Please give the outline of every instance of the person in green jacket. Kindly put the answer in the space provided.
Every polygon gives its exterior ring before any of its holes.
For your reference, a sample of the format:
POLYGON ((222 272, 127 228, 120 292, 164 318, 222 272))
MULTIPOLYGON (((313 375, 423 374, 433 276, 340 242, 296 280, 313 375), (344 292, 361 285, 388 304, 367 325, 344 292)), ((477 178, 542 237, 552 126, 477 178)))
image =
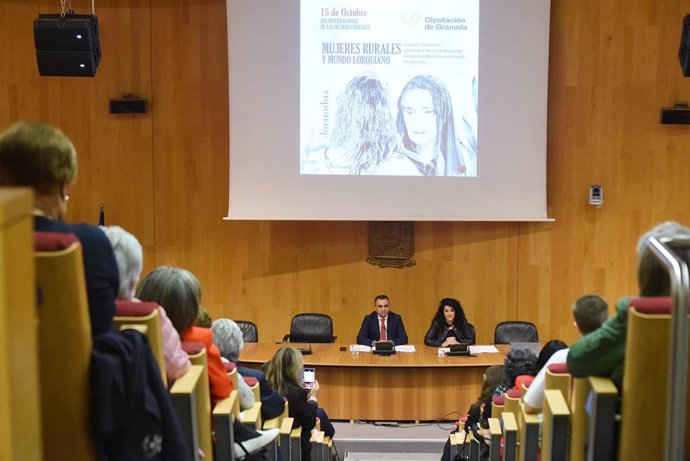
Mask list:
MULTIPOLYGON (((606 320, 600 328, 582 337, 571 346, 567 359, 569 373, 574 377, 597 376, 606 376, 611 378, 617 386, 621 388, 624 367, 628 312, 629 303, 632 298, 628 297, 617 301, 615 315, 606 320)), ((645 244, 650 237, 655 237, 664 243, 673 240, 690 238, 690 230, 675 222, 669 221, 656 226, 642 236, 637 244, 638 262, 638 281, 641 297, 669 296, 671 287, 668 273, 645 244)), ((690 250, 675 250, 678 255, 686 261, 690 262, 690 250)))

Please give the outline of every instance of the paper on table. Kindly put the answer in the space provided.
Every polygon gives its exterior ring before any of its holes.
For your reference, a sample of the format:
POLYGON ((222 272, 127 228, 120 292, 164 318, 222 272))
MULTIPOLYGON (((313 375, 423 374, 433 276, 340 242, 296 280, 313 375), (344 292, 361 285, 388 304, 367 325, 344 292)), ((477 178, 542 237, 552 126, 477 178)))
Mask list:
POLYGON ((370 352, 372 348, 368 346, 362 345, 350 345, 350 351, 353 352, 370 352))
POLYGON ((493 345, 473 345, 469 347, 470 349, 470 353, 472 354, 485 353, 497 353, 499 352, 497 348, 493 345))
POLYGON ((396 353, 397 352, 404 352, 411 353, 416 351, 414 345, 397 345, 399 346, 395 346, 396 353))

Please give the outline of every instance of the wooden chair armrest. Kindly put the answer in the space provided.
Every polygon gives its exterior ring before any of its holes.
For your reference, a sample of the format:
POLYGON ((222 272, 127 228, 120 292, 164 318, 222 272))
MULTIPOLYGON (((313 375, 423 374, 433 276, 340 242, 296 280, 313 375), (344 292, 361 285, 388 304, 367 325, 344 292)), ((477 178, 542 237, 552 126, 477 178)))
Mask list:
POLYGON ((119 327, 119 331, 123 331, 129 329, 137 331, 143 335, 146 336, 148 335, 148 326, 144 324, 133 324, 129 323, 131 324, 124 324, 119 327))
POLYGON ((504 461, 515 461, 517 458, 517 447, 518 427, 515 415, 511 412, 504 411, 502 415, 504 434, 504 461))
POLYGON ((520 446, 520 450, 523 454, 520 455, 521 459, 536 459, 539 448, 539 418, 537 414, 527 412, 524 403, 520 402, 519 430, 520 446))
POLYGON ((542 446, 541 459, 545 461, 566 459, 569 451, 569 429, 570 411, 562 391, 558 389, 546 389, 544 395, 544 407, 542 427, 542 446))
POLYGON ((198 452, 200 442, 199 437, 199 430, 197 418, 197 403, 198 391, 200 386, 207 386, 207 384, 202 382, 203 366, 199 365, 192 365, 186 373, 175 381, 170 390, 173 405, 188 445, 192 451, 192 457, 198 452))
POLYGON ((235 402, 238 398, 238 392, 234 389, 228 398, 223 399, 217 402, 213 410, 213 415, 215 438, 215 445, 216 461, 233 461, 234 440, 233 423, 233 415, 232 410, 235 402))
POLYGON ((290 459, 295 460, 301 460, 301 438, 302 428, 298 427, 291 431, 290 438, 290 452, 291 456, 290 459))
POLYGON ((491 444, 490 443, 489 461, 500 461, 500 444, 501 438, 503 434, 499 418, 489 418, 488 420, 489 426, 490 438, 491 444))
POLYGON ((244 411, 242 419, 242 423, 248 426, 250 426, 258 430, 261 428, 261 402, 255 402, 251 407, 244 411))

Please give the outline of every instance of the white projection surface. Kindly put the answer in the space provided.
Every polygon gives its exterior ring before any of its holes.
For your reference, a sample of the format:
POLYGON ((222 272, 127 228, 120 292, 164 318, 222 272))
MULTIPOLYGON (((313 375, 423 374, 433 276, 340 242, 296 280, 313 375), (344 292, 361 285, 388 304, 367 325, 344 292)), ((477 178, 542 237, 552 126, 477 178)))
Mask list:
POLYGON ((230 132, 229 219, 312 220, 546 221, 546 139, 550 0, 227 0, 230 104, 230 132))

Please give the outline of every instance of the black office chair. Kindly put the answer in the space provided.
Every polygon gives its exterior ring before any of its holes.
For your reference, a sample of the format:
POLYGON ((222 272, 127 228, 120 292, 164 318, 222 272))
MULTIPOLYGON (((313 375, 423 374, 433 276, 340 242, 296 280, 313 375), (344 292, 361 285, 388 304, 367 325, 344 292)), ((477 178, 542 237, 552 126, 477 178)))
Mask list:
POLYGON ((504 321, 496 325, 494 336, 494 344, 509 344, 512 342, 538 342, 538 334, 536 325, 530 322, 522 321, 504 321))
POLYGON ((291 323, 290 333, 283 338, 283 342, 306 343, 331 343, 335 342, 336 338, 333 334, 333 322, 330 316, 325 314, 311 313, 305 313, 294 316, 291 323))
POLYGON ((476 344, 476 330, 473 324, 472 324, 468 322, 467 324, 470 329, 472 333, 472 338, 470 342, 468 343, 471 345, 476 344))
POLYGON ((258 343, 258 329, 256 324, 250 321, 237 320, 236 323, 239 327, 242 332, 244 342, 254 343, 258 343))

